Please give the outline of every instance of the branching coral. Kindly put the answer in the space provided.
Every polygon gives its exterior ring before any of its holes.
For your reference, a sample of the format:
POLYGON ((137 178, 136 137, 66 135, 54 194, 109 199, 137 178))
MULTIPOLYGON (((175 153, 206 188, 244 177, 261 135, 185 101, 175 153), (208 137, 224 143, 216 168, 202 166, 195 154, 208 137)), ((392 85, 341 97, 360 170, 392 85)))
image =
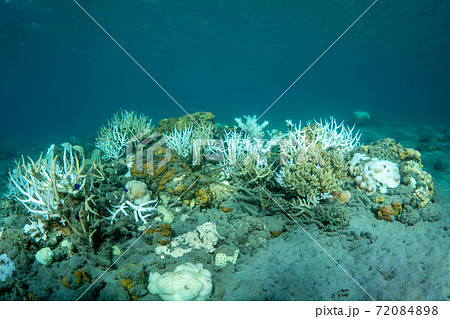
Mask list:
POLYGON ((93 202, 93 195, 88 194, 96 181, 104 175, 101 163, 95 162, 89 169, 85 169, 84 155, 80 161, 79 154, 83 153, 81 147, 75 147, 67 143, 59 145, 52 145, 45 156, 41 155, 38 161, 33 161, 30 157, 27 163, 23 157, 22 163, 18 163, 16 168, 10 172, 10 182, 14 187, 15 198, 25 207, 30 214, 30 224, 24 227, 24 232, 29 234, 37 241, 47 239, 48 224, 49 220, 53 219, 62 224, 67 223, 70 227, 74 227, 69 218, 64 212, 70 212, 74 209, 65 206, 70 200, 76 197, 81 201, 80 215, 84 216, 79 221, 85 230, 84 226, 91 214, 98 214, 91 206, 93 202))
POLYGON ((189 125, 184 127, 184 129, 179 129, 175 126, 173 130, 168 133, 163 134, 167 146, 178 155, 185 159, 192 157, 192 161, 194 165, 199 165, 201 162, 201 149, 204 149, 204 153, 208 156, 213 155, 213 150, 215 149, 217 142, 213 137, 214 126, 209 123, 199 123, 197 126, 189 125))
POLYGON ((279 171, 275 173, 275 179, 280 186, 294 197, 306 198, 308 204, 316 204, 319 200, 330 197, 328 194, 339 189, 345 180, 347 167, 341 156, 335 151, 316 150, 309 150, 305 155, 305 160, 301 163, 288 162, 288 164, 281 167, 279 171))
POLYGON ((337 125, 332 117, 328 122, 317 122, 302 128, 301 123, 297 126, 293 125, 291 121, 286 122, 290 129, 288 133, 280 136, 277 142, 280 149, 280 161, 278 170, 274 173, 276 181, 280 187, 298 201, 297 206, 303 204, 307 206, 314 205, 323 199, 330 197, 330 193, 339 189, 346 179, 347 167, 343 157, 359 143, 359 133, 352 135, 353 130, 341 124, 337 125))
POLYGON ((188 126, 185 126, 185 128, 181 130, 175 127, 170 133, 164 135, 165 142, 168 147, 183 158, 187 158, 192 152, 192 141, 194 129, 192 124, 188 126))
POLYGON ((57 210, 59 204, 62 204, 60 194, 70 194, 75 195, 81 192, 85 186, 86 182, 86 174, 83 173, 84 167, 84 157, 81 163, 70 144, 63 144, 64 152, 61 160, 59 162, 57 156, 53 154, 55 145, 52 145, 43 159, 42 155, 36 163, 31 158, 27 164, 23 158, 23 163, 17 166, 10 174, 10 181, 15 185, 18 195, 16 197, 27 209, 32 214, 38 217, 46 219, 59 217, 57 210))
POLYGON ((260 125, 257 124, 257 117, 254 115, 253 117, 249 116, 244 116, 245 120, 246 118, 246 123, 243 122, 241 118, 234 118, 237 123, 239 128, 246 132, 254 139, 260 139, 264 138, 264 128, 270 123, 267 121, 265 121, 260 125))
POLYGON ((265 154, 264 144, 262 140, 256 140, 246 133, 234 131, 225 132, 224 138, 221 144, 213 150, 214 155, 221 159, 218 164, 222 169, 223 178, 227 179, 231 178, 233 174, 237 174, 241 176, 249 177, 252 179, 257 179, 266 178, 271 171, 271 167, 265 154))
POLYGON ((113 119, 105 126, 102 126, 96 140, 96 147, 102 151, 104 159, 108 160, 113 159, 117 159, 124 155, 126 146, 128 142, 137 143, 145 137, 151 134, 155 129, 151 126, 151 119, 144 115, 137 116, 133 111, 127 111, 125 110, 120 113, 115 114, 113 119))
POLYGON ((140 220, 144 224, 148 223, 147 218, 151 217, 157 210, 156 208, 157 204, 157 199, 152 200, 139 204, 134 204, 129 201, 128 200, 124 202, 117 206, 111 206, 116 209, 113 211, 108 209, 111 215, 108 217, 104 217, 111 222, 111 224, 115 221, 117 221, 117 214, 121 213, 126 216, 128 216, 127 210, 131 211, 134 215, 135 221, 140 223, 140 220))

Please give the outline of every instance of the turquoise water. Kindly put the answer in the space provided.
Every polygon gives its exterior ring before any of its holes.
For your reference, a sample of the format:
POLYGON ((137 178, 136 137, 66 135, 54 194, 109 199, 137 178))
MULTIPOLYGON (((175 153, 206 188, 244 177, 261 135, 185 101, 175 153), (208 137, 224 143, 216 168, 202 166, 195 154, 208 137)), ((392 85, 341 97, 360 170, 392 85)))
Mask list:
MULTIPOLYGON (((385 151, 405 167, 407 148, 413 148, 422 154, 416 159, 418 181, 402 171, 402 186, 385 194, 368 194, 357 188, 352 176, 346 174, 342 188, 352 196, 339 211, 333 209, 336 201, 323 201, 313 218, 300 210, 295 218, 289 218, 272 203, 264 208, 263 193, 244 176, 232 180, 233 193, 224 192, 226 207, 220 198, 202 205, 195 201, 209 188, 200 182, 193 198, 172 194, 181 184, 165 184, 194 177, 204 175, 217 183, 216 170, 188 170, 188 160, 173 160, 154 180, 133 172, 132 179, 143 179, 163 209, 173 199, 177 210, 168 237, 180 236, 207 222, 215 222, 221 235, 217 252, 231 254, 240 249, 238 260, 227 268, 217 266, 211 251, 196 250, 180 259, 156 255, 156 235, 168 230, 163 227, 146 232, 129 216, 112 225, 98 216, 86 228, 82 216, 90 202, 104 218, 128 196, 125 155, 114 161, 104 160, 107 177, 93 174, 89 189, 73 180, 73 191, 53 208, 60 214, 63 209, 84 234, 64 233, 57 218, 50 223, 52 240, 33 241, 23 230, 30 216, 12 195, 7 199, 0 194, 0 255, 8 256, 17 268, 2 272, 7 281, 0 280, 0 300, 162 300, 146 285, 151 271, 170 272, 181 262, 200 262, 211 272, 214 286, 208 300, 444 300, 450 299, 449 269, 450 155, 450 57, 450 0, 74 0, 0 0, 0 180, 0 193, 8 195, 8 174, 21 153, 36 161, 51 144, 72 143, 94 167, 99 154, 94 148, 98 130, 121 109, 149 116, 155 125, 161 119, 204 111, 214 113, 219 135, 223 132, 221 125, 236 125, 235 119, 250 114, 270 122, 267 133, 276 128, 286 133, 285 120, 301 121, 331 117, 357 124, 362 144, 384 153, 370 144, 389 137, 402 144, 385 151), (383 203, 402 204, 408 221, 397 219, 376 220, 383 203), (35 252, 48 245, 56 251, 55 260, 45 266, 36 260, 35 252), (338 217, 350 223, 332 231, 328 217, 346 210, 338 217), (422 180, 427 203, 420 207, 414 184, 422 180), (370 121, 351 121, 355 110, 370 113, 370 121), (62 247, 62 235, 70 239, 69 251, 62 247), (124 253, 117 260, 111 246, 124 253), (135 279, 132 292, 125 276, 135 279), (80 268, 89 274, 80 282, 80 268)), ((265 187, 287 202, 296 200, 270 177, 265 187)), ((62 156, 69 144, 56 146, 62 156)), ((307 160, 323 161, 322 155, 307 160)))
MULTIPOLYGON (((198 0, 194 1, 80 1, 78 1, 189 113, 202 110, 214 112, 218 122, 234 123, 233 119, 244 114, 260 114, 341 35, 350 24, 371 5, 373 1, 340 1, 336 0, 276 1, 259 0, 223 1, 198 0)), ((0 121, 1 144, 5 147, 48 145, 57 139, 66 140, 71 136, 95 135, 100 125, 121 107, 145 113, 156 121, 164 117, 178 117, 185 114, 73 1, 41 0, 1 0, 0 5, 0 101, 4 115, 0 121)), ((379 0, 291 89, 263 118, 274 124, 283 123, 287 118, 306 119, 332 116, 347 119, 357 110, 364 110, 383 121, 439 121, 446 123, 449 119, 449 49, 450 0, 391 1, 379 0)))

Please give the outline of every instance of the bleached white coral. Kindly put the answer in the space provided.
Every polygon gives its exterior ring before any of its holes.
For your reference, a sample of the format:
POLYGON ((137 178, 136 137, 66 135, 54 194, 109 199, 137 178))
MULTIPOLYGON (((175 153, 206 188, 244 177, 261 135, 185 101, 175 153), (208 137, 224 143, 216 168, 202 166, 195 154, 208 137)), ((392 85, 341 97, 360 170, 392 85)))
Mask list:
POLYGON ((120 158, 125 153, 126 147, 129 142, 134 143, 141 141, 139 140, 133 140, 137 137, 140 139, 154 131, 151 125, 151 119, 144 115, 138 115, 133 111, 127 111, 125 110, 120 113, 115 114, 114 117, 106 126, 102 126, 96 140, 96 147, 102 151, 104 160, 116 159, 120 158))
POLYGON ((44 219, 55 218, 59 218, 58 205, 62 203, 60 194, 76 194, 82 191, 85 186, 86 180, 86 176, 83 172, 84 168, 84 157, 81 163, 70 144, 60 144, 63 148, 63 155, 59 159, 54 153, 55 144, 50 147, 45 157, 41 157, 37 162, 30 160, 27 164, 23 158, 23 163, 17 165, 16 169, 9 172, 10 180, 15 187, 15 198, 23 204, 31 214, 44 219))
POLYGON ((315 122, 320 128, 320 130, 317 130, 317 135, 316 140, 321 143, 322 149, 334 148, 335 149, 342 153, 347 153, 354 149, 359 143, 359 140, 361 136, 360 132, 358 130, 353 136, 353 133, 355 126, 351 128, 344 125, 344 122, 338 125, 336 121, 332 116, 326 121, 315 122))
POLYGON ((218 140, 213 139, 213 134, 214 128, 212 124, 204 123, 200 123, 196 125, 185 125, 184 129, 179 129, 176 127, 170 132, 163 134, 166 145, 173 151, 185 159, 186 159, 192 156, 192 161, 194 165, 199 165, 201 162, 201 149, 207 157, 213 155, 218 140))
POLYGON ((257 118, 255 114, 252 118, 252 116, 243 116, 246 120, 245 124, 241 118, 234 118, 237 123, 239 128, 246 132, 254 139, 260 139, 264 138, 264 129, 269 123, 268 121, 264 121, 261 125, 257 124, 257 118))
POLYGON ((178 265, 173 272, 167 272, 162 275, 156 272, 150 272, 149 279, 148 290, 153 294, 158 294, 163 300, 170 301, 205 301, 211 296, 212 290, 212 284, 211 273, 206 269, 204 269, 202 264, 198 264, 184 263, 185 264, 178 265))
POLYGON ((147 218, 151 217, 157 210, 157 199, 154 200, 150 200, 139 204, 135 204, 127 200, 119 205, 116 206, 112 205, 112 207, 116 209, 114 210, 107 209, 110 213, 110 217, 103 217, 108 220, 112 223, 117 220, 117 216, 121 213, 126 216, 128 216, 128 211, 133 214, 136 222, 141 222, 144 224, 148 224, 147 218))
POLYGON ((47 238, 47 232, 48 224, 44 221, 42 219, 38 219, 38 221, 37 222, 32 220, 28 218, 30 224, 26 224, 23 229, 25 234, 29 234, 31 238, 35 240, 35 242, 39 242, 41 239, 45 241, 47 238))
POLYGON ((125 132, 121 128, 118 124, 117 121, 113 121, 108 127, 102 128, 96 141, 95 146, 102 151, 103 156, 104 160, 117 159, 124 155, 128 139, 125 132))
POLYGON ((172 131, 164 135, 165 142, 167 146, 177 154, 184 158, 186 158, 191 154, 192 150, 192 142, 194 130, 193 125, 190 125, 181 130, 180 130, 175 127, 172 131))
POLYGON ((287 120, 286 122, 289 128, 289 132, 279 137, 279 145, 280 143, 282 153, 293 155, 300 153, 300 152, 305 153, 312 147, 319 145, 322 150, 335 149, 342 155, 346 154, 355 148, 359 143, 361 135, 359 131, 354 134, 354 126, 350 128, 344 125, 344 122, 338 125, 334 118, 330 117, 327 121, 316 121, 312 124, 308 124, 306 127, 302 127, 301 122, 297 125, 293 125, 291 120, 287 120))
POLYGON ((175 258, 178 258, 194 249, 204 249, 210 253, 215 252, 215 246, 220 238, 223 238, 219 234, 214 223, 210 222, 207 222, 201 225, 200 225, 193 231, 189 231, 185 233, 174 238, 169 245, 158 246, 155 251, 158 254, 162 254, 169 255, 175 258))
POLYGON ((224 178, 229 179, 235 173, 242 172, 244 167, 250 165, 258 170, 263 170, 269 166, 267 159, 264 153, 266 149, 262 140, 255 140, 248 134, 244 132, 230 131, 226 131, 224 138, 221 144, 212 151, 219 159, 220 157, 219 166, 223 169, 222 171, 224 178))
POLYGON ((339 126, 334 119, 330 118, 327 122, 315 122, 302 127, 301 123, 293 125, 292 121, 287 121, 289 131, 285 134, 279 136, 278 140, 272 142, 273 146, 278 145, 280 150, 280 162, 273 175, 278 185, 299 197, 290 203, 297 207, 304 207, 313 206, 321 201, 330 197, 330 192, 336 190, 344 182, 346 175, 346 168, 343 157, 358 144, 360 136, 359 132, 353 137, 353 129, 346 127, 342 122, 339 126))

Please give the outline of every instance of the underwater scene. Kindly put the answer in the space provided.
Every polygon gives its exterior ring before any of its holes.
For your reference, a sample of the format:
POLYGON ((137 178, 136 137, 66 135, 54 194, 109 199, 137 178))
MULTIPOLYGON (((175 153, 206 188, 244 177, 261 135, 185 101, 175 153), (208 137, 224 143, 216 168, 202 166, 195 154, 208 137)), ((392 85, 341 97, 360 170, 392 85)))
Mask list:
POLYGON ((0 0, 0 131, 0 301, 329 301, 450 300, 450 56, 450 0, 133 0, 0 0))

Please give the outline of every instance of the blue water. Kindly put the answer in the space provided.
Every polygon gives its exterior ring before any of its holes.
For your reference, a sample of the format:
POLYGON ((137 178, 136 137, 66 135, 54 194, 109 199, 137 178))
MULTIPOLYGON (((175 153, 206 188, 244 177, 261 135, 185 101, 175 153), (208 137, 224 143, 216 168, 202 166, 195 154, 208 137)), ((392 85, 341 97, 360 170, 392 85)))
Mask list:
MULTIPOLYGON (((338 38, 357 17, 372 4, 373 0, 225 0, 164 0, 128 1, 124 0, 92 1, 78 1, 189 113, 202 110, 214 112, 217 122, 233 124, 233 118, 248 114, 259 115, 338 38)), ((183 112, 73 1, 49 0, 0 0, 0 103, 3 115, 0 121, 1 146, 13 149, 28 146, 46 145, 73 137, 96 135, 98 128, 120 108, 131 109, 144 113, 157 121, 161 118, 183 116, 183 112)), ((446 123, 450 120, 450 60, 449 56, 450 0, 379 0, 263 117, 272 123, 281 123, 289 117, 295 120, 333 116, 344 120, 357 110, 365 110, 381 121, 430 121, 446 123)))

